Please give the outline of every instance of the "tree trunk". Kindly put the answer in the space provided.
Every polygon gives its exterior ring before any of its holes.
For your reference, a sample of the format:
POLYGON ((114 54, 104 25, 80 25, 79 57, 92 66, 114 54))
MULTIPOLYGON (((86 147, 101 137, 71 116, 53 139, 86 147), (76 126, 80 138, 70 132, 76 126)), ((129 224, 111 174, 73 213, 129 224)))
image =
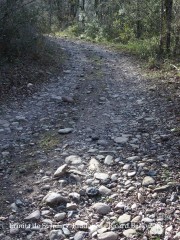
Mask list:
POLYGON ((139 39, 141 37, 142 33, 142 26, 140 16, 140 0, 137 0, 137 14, 136 19, 137 17, 136 22, 136 37, 139 39))
POLYGON ((164 53, 164 48, 163 33, 163 29, 164 29, 163 27, 164 23, 163 25, 164 21, 164 0, 161 0, 161 4, 160 19, 160 35, 159 50, 160 55, 161 57, 164 53))
POLYGON ((171 32, 172 18, 172 14, 173 0, 165 0, 166 16, 166 51, 169 55, 170 52, 171 42, 171 32))
POLYGON ((176 31, 175 42, 174 50, 173 53, 175 56, 180 54, 180 27, 178 27, 176 31))

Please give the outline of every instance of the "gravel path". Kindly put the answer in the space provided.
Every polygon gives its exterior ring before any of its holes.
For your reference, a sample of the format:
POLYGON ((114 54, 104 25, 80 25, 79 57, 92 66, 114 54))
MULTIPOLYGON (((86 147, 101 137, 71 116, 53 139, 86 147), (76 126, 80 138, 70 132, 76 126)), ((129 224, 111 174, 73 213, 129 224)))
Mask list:
POLYGON ((153 82, 143 78, 137 65, 131 57, 126 54, 116 52, 95 44, 76 42, 65 39, 50 39, 59 43, 68 56, 64 71, 58 77, 52 76, 37 92, 33 91, 34 86, 29 84, 29 91, 33 93, 24 100, 15 99, 0 107, 0 146, 1 156, 0 167, 1 189, 0 196, 1 201, 0 212, 0 239, 6 240, 17 239, 51 240, 68 239, 80 240, 85 239, 113 240, 124 239, 180 239, 179 218, 180 214, 179 195, 179 154, 180 146, 177 107, 173 101, 168 101, 166 96, 156 87, 153 82))

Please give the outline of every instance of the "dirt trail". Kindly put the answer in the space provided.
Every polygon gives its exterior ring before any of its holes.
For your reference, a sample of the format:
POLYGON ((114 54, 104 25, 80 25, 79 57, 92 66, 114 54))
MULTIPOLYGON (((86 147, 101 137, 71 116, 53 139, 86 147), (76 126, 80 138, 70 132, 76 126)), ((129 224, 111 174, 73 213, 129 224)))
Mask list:
POLYGON ((131 57, 123 53, 119 53, 97 45, 64 39, 53 39, 60 44, 68 56, 64 71, 59 77, 52 76, 47 83, 43 84, 40 90, 23 100, 16 99, 0 107, 0 141, 1 159, 0 163, 1 191, 0 196, 1 202, 0 213, 2 229, 1 239, 72 239, 76 233, 76 239, 103 239, 103 231, 112 234, 109 239, 125 239, 130 232, 124 233, 121 228, 98 231, 103 226, 102 221, 109 219, 113 221, 124 213, 132 218, 139 216, 137 231, 131 234, 136 235, 135 239, 151 239, 154 230, 146 228, 142 230, 140 224, 160 223, 160 229, 156 231, 157 239, 172 239, 178 232, 179 201, 178 189, 179 155, 180 143, 178 131, 171 132, 172 129, 177 129, 178 121, 176 114, 176 106, 155 88, 153 82, 142 77, 137 65, 131 57), (94 235, 86 229, 78 236, 78 228, 60 232, 52 234, 52 229, 46 228, 35 231, 31 229, 20 229, 16 230, 9 229, 9 223, 24 222, 24 217, 37 209, 41 210, 41 216, 37 216, 38 223, 52 224, 57 221, 53 218, 55 214, 63 211, 67 214, 66 218, 58 222, 72 224, 79 219, 84 220, 90 226, 96 223, 102 225, 94 231, 94 235), (42 197, 47 194, 49 190, 59 192, 66 196, 72 191, 81 195, 76 206, 48 208, 41 204, 42 197), (80 161, 71 172, 63 172, 60 182, 51 180, 56 169, 63 164, 66 156, 79 155, 80 161), (107 213, 105 217, 92 212, 92 205, 96 202, 103 202, 110 205, 112 214, 107 213), (108 173, 111 178, 100 180, 94 176, 94 172, 108 173), (92 158, 96 158, 99 167, 93 171, 88 170, 92 158), (111 193, 104 193, 99 190, 100 184, 109 189, 111 193), (87 193, 87 185, 94 191, 98 190, 98 194, 91 195, 87 193), (145 201, 138 200, 137 191, 144 196, 145 201), (123 202, 124 208, 116 207, 117 202, 123 202), (143 183, 145 177, 149 177, 150 183, 143 183), (61 134, 60 131, 70 131, 66 134, 61 134), (167 186, 162 190, 156 190, 162 186, 167 186), (168 232, 166 229, 172 226, 172 230, 168 232), (47 215, 42 213, 45 210, 49 211, 47 215), (85 178, 78 171, 86 174, 85 178), (73 210, 75 215, 70 215, 73 210), (136 203, 137 207, 131 207, 136 203), (12 207, 10 203, 15 203, 12 207), (158 221, 160 217, 164 219, 158 221))

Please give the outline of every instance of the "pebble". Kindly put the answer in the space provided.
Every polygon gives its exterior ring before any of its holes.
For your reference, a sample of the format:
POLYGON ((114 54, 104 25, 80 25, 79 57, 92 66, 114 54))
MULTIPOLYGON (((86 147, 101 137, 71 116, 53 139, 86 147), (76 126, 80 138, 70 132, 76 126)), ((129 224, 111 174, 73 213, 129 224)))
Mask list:
POLYGON ((130 161, 134 161, 132 162, 136 161, 139 161, 140 159, 140 157, 138 156, 131 156, 133 157, 128 157, 127 160, 130 161))
POLYGON ((178 240, 180 239, 180 232, 176 233, 176 234, 173 239, 178 240))
POLYGON ((15 235, 19 233, 19 228, 17 227, 13 228, 10 228, 10 233, 11 235, 15 235))
POLYGON ((98 172, 94 174, 94 176, 95 178, 100 180, 105 181, 109 180, 109 174, 105 173, 102 173, 98 172))
POLYGON ((50 230, 49 239, 52 240, 60 240, 65 239, 65 237, 62 232, 61 230, 52 230, 51 232, 50 230))
POLYGON ((77 220, 75 223, 75 228, 78 229, 88 229, 88 223, 84 222, 86 221, 77 220))
POLYGON ((68 199, 64 197, 60 194, 56 192, 51 192, 49 193, 44 197, 42 201, 46 204, 53 207, 54 206, 55 206, 61 203, 65 203, 68 202, 68 199))
POLYGON ((82 163, 82 159, 78 156, 76 155, 72 155, 67 157, 66 157, 65 161, 67 164, 78 165, 82 163))
POLYGON ((137 216, 135 217, 130 221, 133 223, 137 223, 141 221, 142 217, 141 216, 137 216))
POLYGON ((69 197, 76 201, 79 201, 80 199, 80 194, 76 192, 73 192, 69 194, 69 197))
POLYGON ((66 213, 64 212, 60 213, 55 214, 54 219, 57 221, 61 221, 65 219, 66 217, 66 213))
POLYGON ((86 193, 87 195, 93 197, 91 196, 95 196, 99 194, 99 190, 95 187, 89 187, 86 189, 86 193))
POLYGON ((123 137, 118 137, 114 138, 114 142, 120 144, 124 144, 128 142, 128 138, 126 137, 125 137, 121 136, 123 137))
POLYGON ((143 180, 142 184, 143 186, 147 186, 155 184, 155 180, 151 177, 150 176, 146 176, 143 180))
POLYGON ((66 207, 68 211, 69 210, 76 210, 78 207, 76 203, 67 203, 66 207))
POLYGON ((163 235, 164 231, 163 227, 159 224, 155 224, 152 228, 151 226, 150 233, 150 235, 153 235, 151 236, 156 235, 163 235))
POLYGON ((68 166, 69 165, 65 164, 61 166, 55 171, 54 176, 55 178, 62 177, 66 172, 68 168, 68 166))
POLYGON ((66 128, 58 130, 58 133, 61 134, 68 134, 73 132, 73 128, 66 128))
POLYGON ((163 185, 165 186, 156 187, 154 190, 154 192, 163 192, 169 190, 170 186, 168 185, 163 185))
POLYGON ((136 175, 136 172, 134 171, 132 172, 128 172, 127 176, 130 177, 132 177, 136 175))
POLYGON ((121 215, 118 219, 118 223, 121 224, 129 223, 131 220, 131 215, 125 214, 121 215))
POLYGON ((91 171, 99 171, 99 163, 95 158, 91 158, 91 160, 90 160, 88 169, 91 171))
POLYGON ((123 202, 119 202, 115 207, 116 210, 120 209, 124 209, 123 210, 127 207, 126 206, 123 202))
POLYGON ((107 165, 112 165, 113 163, 113 157, 109 155, 107 156, 106 157, 104 161, 104 164, 107 165))
POLYGON ((99 187, 99 193, 102 195, 110 195, 111 194, 111 190, 106 187, 102 185, 102 186, 99 187))
POLYGON ((110 231, 108 232, 106 232, 98 235, 98 240, 117 240, 118 238, 118 234, 114 232, 110 231))
POLYGON ((87 235, 87 233, 82 231, 78 231, 74 236, 74 240, 84 240, 86 235, 87 235))
POLYGON ((136 234, 137 236, 137 233, 135 229, 128 229, 123 231, 123 235, 128 238, 133 238, 136 234))
POLYGON ((108 214, 111 210, 110 206, 104 203, 98 202, 100 203, 96 203, 91 207, 99 214, 104 215, 108 214))
POLYGON ((35 211, 26 217, 24 220, 39 220, 41 215, 39 210, 37 210, 35 211))

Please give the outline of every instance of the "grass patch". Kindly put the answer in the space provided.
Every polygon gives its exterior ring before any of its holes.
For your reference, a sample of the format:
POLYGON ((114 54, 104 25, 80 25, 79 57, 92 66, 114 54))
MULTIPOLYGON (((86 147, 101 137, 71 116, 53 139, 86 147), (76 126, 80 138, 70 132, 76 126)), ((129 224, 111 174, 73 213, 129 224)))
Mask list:
POLYGON ((54 148, 58 145, 60 141, 60 137, 56 135, 58 134, 53 133, 55 134, 51 133, 45 133, 42 137, 41 135, 41 139, 40 139, 38 144, 40 148, 42 148, 44 150, 50 150, 54 148))

